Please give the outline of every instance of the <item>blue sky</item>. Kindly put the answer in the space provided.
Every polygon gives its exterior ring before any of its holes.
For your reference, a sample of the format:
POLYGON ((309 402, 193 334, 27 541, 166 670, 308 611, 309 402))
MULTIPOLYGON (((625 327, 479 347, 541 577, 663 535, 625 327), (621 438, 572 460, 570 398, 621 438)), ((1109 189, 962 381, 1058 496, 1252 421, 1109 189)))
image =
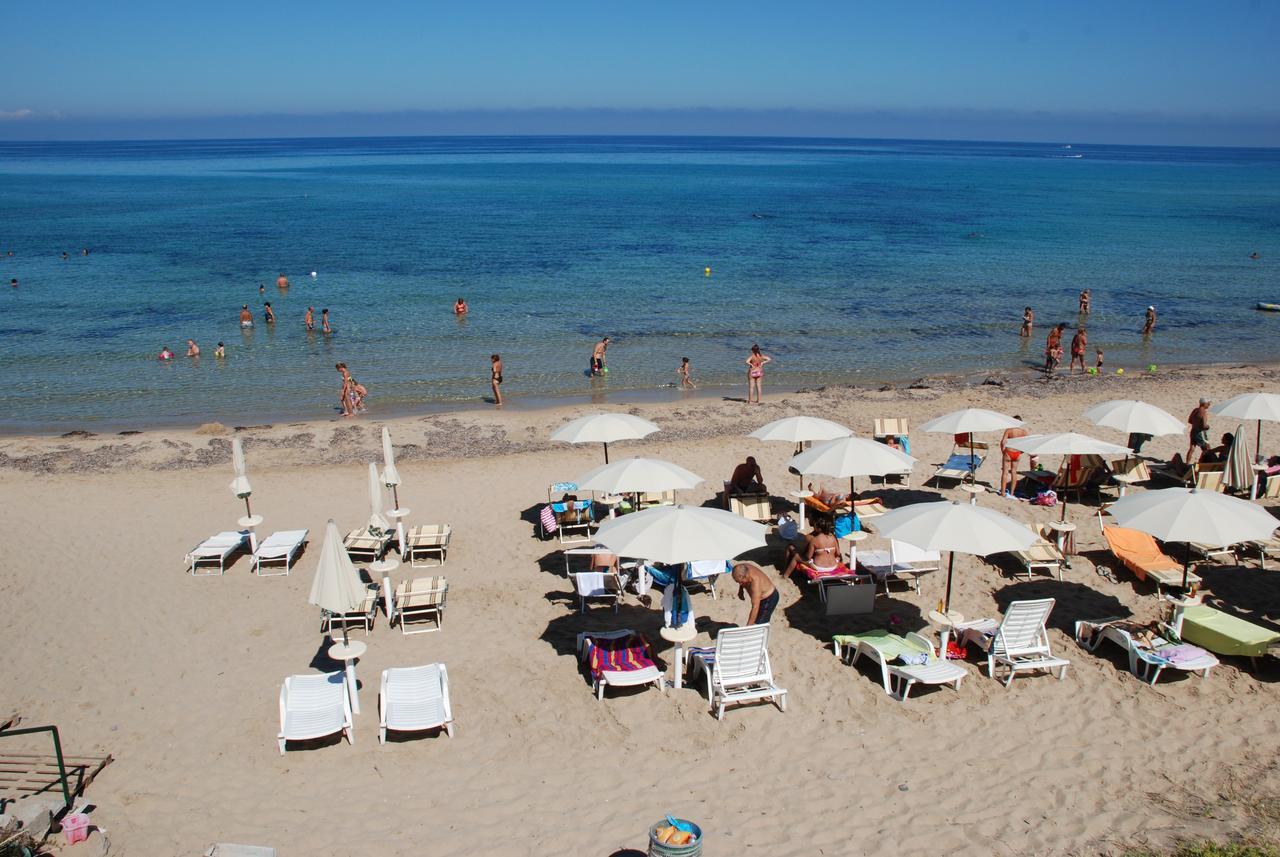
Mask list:
POLYGON ((0 139, 420 133, 688 133, 815 134, 1280 146, 1280 3, 1271 0, 1199 2, 815 2, 578 2, 574 0, 445 3, 399 2, 62 2, 6 3, 0 95, 0 139))

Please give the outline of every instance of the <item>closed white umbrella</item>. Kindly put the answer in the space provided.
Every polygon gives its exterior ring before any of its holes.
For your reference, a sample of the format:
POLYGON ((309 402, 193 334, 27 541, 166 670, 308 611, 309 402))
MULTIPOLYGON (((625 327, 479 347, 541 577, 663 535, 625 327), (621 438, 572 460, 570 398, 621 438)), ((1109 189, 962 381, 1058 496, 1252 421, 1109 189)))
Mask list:
POLYGON ((1154 436, 1180 434, 1184 429, 1184 423, 1162 409, 1139 400, 1110 400, 1091 407, 1083 412, 1083 416, 1096 425, 1117 430, 1128 434, 1139 433, 1154 436))
POLYGON ((380 481, 376 465, 371 461, 368 466, 371 515, 368 522, 368 527, 386 530, 390 526, 383 515, 383 486, 380 481))
POLYGON ((252 488, 246 474, 246 465, 242 445, 238 437, 231 440, 233 466, 235 477, 230 484, 231 491, 239 499, 244 500, 246 508, 246 516, 251 517, 252 515, 250 507, 249 498, 252 492, 252 488))
MULTIPOLYGON (((949 413, 924 423, 920 430, 931 433, 958 434, 969 434, 999 431, 1022 426, 1023 422, 1016 418, 994 411, 976 408, 966 408, 949 413)), ((970 478, 976 469, 974 449, 970 444, 970 478)))
POLYGON ((633 458, 616 461, 594 469, 575 480, 580 490, 608 493, 657 492, 671 490, 687 490, 704 481, 701 477, 677 465, 657 459, 633 458))
MULTIPOLYGON (((318 563, 309 596, 309 602, 332 614, 344 614, 353 612, 361 606, 365 597, 366 589, 343 545, 342 538, 334 521, 330 519, 327 523, 318 563)), ((345 641, 346 637, 346 623, 343 623, 345 641)))
POLYGON ((1030 546, 1035 538, 1029 528, 994 510, 955 501, 941 501, 915 504, 888 511, 876 521, 876 529, 883 537, 897 540, 924 550, 950 551, 943 613, 949 612, 955 551, 983 556, 995 553, 1022 550, 1030 546))
POLYGON ((648 420, 628 414, 616 413, 602 413, 575 419, 553 431, 550 435, 551 440, 575 444, 591 442, 601 442, 604 446, 605 463, 608 463, 608 443, 620 440, 642 438, 660 430, 659 426, 648 420))
POLYGON ((850 479, 850 494, 854 493, 854 477, 859 476, 880 476, 910 472, 916 460, 912 457, 886 444, 865 438, 851 437, 842 437, 816 445, 793 458, 790 466, 801 474, 808 475, 815 474, 850 479))
MULTIPOLYGON (((1030 435, 1011 439, 1005 443, 1007 447, 1023 451, 1033 456, 1048 455, 1121 455, 1129 456, 1133 452, 1129 448, 1073 432, 1039 435, 1030 435)), ((1061 520, 1065 520, 1068 502, 1064 499, 1062 506, 1061 520)))
POLYGON ((1267 393, 1251 393, 1234 397, 1210 407, 1211 413, 1240 419, 1257 420, 1257 427, 1255 443, 1260 462, 1261 458, 1260 429, 1262 421, 1280 422, 1280 395, 1267 393))
MULTIPOLYGON (((1118 500, 1109 507, 1108 511, 1120 526, 1147 533, 1164 541, 1208 544, 1216 546, 1269 538, 1280 522, 1263 508, 1251 502, 1214 491, 1206 491, 1193 488, 1169 488, 1128 495, 1118 500)), ((1188 547, 1184 571, 1183 587, 1187 586, 1190 558, 1188 547)))
POLYGON ((395 504, 395 508, 399 508, 398 495, 398 486, 402 482, 395 464, 394 453, 389 430, 385 425, 382 429, 382 445, 384 464, 381 476, 382 483, 393 489, 393 497, 395 504))
POLYGON ((1256 476, 1251 466, 1253 459, 1245 437, 1243 436, 1244 424, 1239 424, 1234 432, 1232 442, 1227 454, 1224 469, 1224 486, 1238 490, 1253 489, 1256 476))

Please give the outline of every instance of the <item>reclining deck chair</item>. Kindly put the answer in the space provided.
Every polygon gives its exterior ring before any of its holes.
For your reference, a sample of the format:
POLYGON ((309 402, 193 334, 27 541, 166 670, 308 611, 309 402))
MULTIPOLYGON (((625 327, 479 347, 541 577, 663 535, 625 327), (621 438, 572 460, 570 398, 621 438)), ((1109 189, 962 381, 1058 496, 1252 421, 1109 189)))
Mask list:
POLYGON ((1250 657, 1256 666, 1257 658, 1267 655, 1280 656, 1280 631, 1265 627, 1202 603, 1169 605, 1173 614, 1164 626, 1172 636, 1220 655, 1243 656, 1250 657))
POLYGON ((205 539, 185 556, 184 560, 193 576, 224 575, 227 558, 248 544, 248 531, 225 531, 205 539), (208 567, 216 565, 216 572, 212 569, 201 571, 201 567, 208 567))
POLYGON ((903 542, 890 539, 888 550, 863 550, 858 553, 858 562, 866 572, 872 576, 878 584, 882 584, 887 595, 890 582, 903 582, 920 594, 920 578, 941 568, 941 553, 937 551, 926 551, 903 542))
MULTIPOLYGON (((1150 579, 1156 584, 1158 596, 1164 587, 1182 587, 1184 566, 1163 552, 1151 535, 1135 530, 1112 525, 1102 525, 1102 532, 1111 553, 1140 580, 1150 579)), ((1202 581, 1196 574, 1191 573, 1186 576, 1189 586, 1198 586, 1202 581)))
POLYGON ((1075 638, 1080 645, 1091 652, 1096 651, 1103 641, 1109 640, 1124 649, 1128 657, 1129 671, 1137 678, 1154 686, 1162 671, 1167 668, 1200 673, 1203 678, 1207 678, 1211 669, 1220 663, 1216 657, 1201 648, 1186 644, 1176 644, 1160 636, 1142 633, 1150 630, 1119 617, 1089 621, 1076 621, 1075 626, 1075 638))
POLYGON ((302 530, 275 531, 265 540, 261 542, 253 555, 255 575, 263 576, 287 576, 297 554, 306 543, 309 531, 303 528, 302 530), (263 565, 275 565, 283 562, 283 570, 263 572, 263 565))
POLYGON ((874 630, 858 634, 840 635, 833 637, 833 645, 836 656, 853 665, 863 656, 880 666, 881 679, 885 692, 899 701, 905 702, 914 684, 939 685, 952 685, 957 692, 967 672, 962 666, 938 658, 931 642, 913 631, 902 636, 883 630, 874 630), (904 657, 914 663, 896 663, 904 657))
POLYGON ((447 578, 441 577, 426 577, 409 580, 403 580, 396 586, 393 604, 394 616, 389 620, 389 624, 398 620, 402 635, 411 635, 442 630, 443 611, 446 605, 448 586, 447 578), (425 627, 409 630, 410 622, 433 621, 435 627, 425 627))
POLYGON ((930 478, 939 486, 942 480, 962 481, 971 480, 986 459, 989 447, 987 442, 973 440, 971 435, 956 435, 952 451, 948 458, 935 472, 930 478))
POLYGON ((366 637, 371 633, 377 611, 380 588, 377 584, 368 584, 363 600, 356 610, 349 613, 341 614, 332 613, 322 610, 322 630, 332 636, 335 626, 340 629, 356 625, 363 626, 366 637))
POLYGON ((623 592, 622 581, 616 572, 587 571, 573 573, 580 612, 585 614, 588 600, 602 600, 613 605, 614 613, 618 612, 623 592))
POLYGON ((665 691, 665 679, 654 660, 652 648, 643 636, 629 629, 605 632, 585 632, 578 634, 576 646, 581 664, 590 676, 593 690, 598 700, 603 700, 605 687, 629 687, 654 683, 661 693, 665 691))
POLYGON ((978 620, 957 626, 963 641, 972 642, 987 654, 989 677, 996 678, 997 664, 1009 668, 1009 674, 1004 683, 1008 688, 1019 671, 1040 670, 1058 670, 1058 679, 1063 681, 1070 661, 1052 655, 1046 624, 1055 602, 1052 598, 1011 602, 1002 620, 992 633, 990 620, 978 620))
POLYGON ((414 667, 385 669, 381 676, 379 703, 379 742, 385 744, 388 730, 403 732, 415 732, 441 728, 449 737, 453 737, 454 730, 449 693, 447 670, 443 663, 414 667))
POLYGON ((373 562, 381 558, 385 552, 394 534, 394 530, 376 528, 366 527, 349 532, 344 539, 344 547, 353 562, 373 562))
POLYGON ((1065 557, 1054 541, 1047 537, 1047 529, 1043 524, 1027 523, 1028 528, 1036 535, 1036 540, 1027 548, 1013 553, 1023 565, 1030 580, 1035 569, 1043 569, 1051 575, 1056 575, 1058 580, 1062 580, 1065 557))
POLYGON ((698 585, 708 589, 714 601, 718 597, 716 589, 717 582, 720 576, 731 572, 731 562, 723 560, 700 560, 690 562, 684 576, 686 590, 698 585))
MULTIPOLYGON (((909 422, 907 418, 875 418, 873 424, 873 439, 887 444, 891 442, 904 453, 910 455, 909 422)), ((900 473, 887 474, 882 478, 887 483, 890 479, 894 479, 910 488, 911 471, 907 470, 900 473)))
POLYGON ((690 681, 694 670, 700 669, 705 673, 707 694, 711 709, 721 721, 727 706, 762 699, 769 699, 784 712, 786 691, 774 683, 767 650, 769 627, 768 623, 742 627, 724 628, 719 632, 714 649, 687 648, 686 655, 692 662, 690 681))
POLYGON ((430 567, 445 564, 452 530, 449 524, 436 524, 412 527, 407 536, 407 559, 412 567, 430 567), (431 562, 432 557, 438 557, 438 562, 431 562))
POLYGON ((352 713, 343 671, 324 674, 293 675, 284 679, 279 699, 280 729, 277 736, 281 756, 285 754, 287 740, 309 740, 342 732, 350 744, 354 743, 352 713))

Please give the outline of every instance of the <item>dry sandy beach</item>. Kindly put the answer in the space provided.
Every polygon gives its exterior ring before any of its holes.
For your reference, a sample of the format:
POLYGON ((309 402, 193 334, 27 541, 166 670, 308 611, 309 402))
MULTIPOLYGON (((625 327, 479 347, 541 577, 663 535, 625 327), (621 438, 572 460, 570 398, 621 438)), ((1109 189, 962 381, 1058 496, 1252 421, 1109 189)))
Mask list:
MULTIPOLYGON (((939 599, 944 577, 926 577, 923 594, 896 593, 872 615, 825 621, 815 593, 784 582, 770 646, 777 683, 789 690, 788 709, 739 706, 717 723, 698 690, 612 692, 597 702, 571 654, 579 630, 632 627, 646 634, 670 665, 659 614, 628 595, 618 615, 600 607, 579 615, 555 543, 538 541, 531 522, 550 482, 574 477, 600 462, 600 447, 551 444, 548 430, 597 406, 530 412, 472 412, 390 420, 410 523, 452 523, 449 603, 442 632, 405 638, 380 615, 358 670, 363 687, 355 740, 277 753, 277 697, 285 675, 333 667, 307 595, 326 518, 349 530, 367 518, 366 465, 380 457, 378 418, 241 429, 263 532, 310 527, 313 542, 289 577, 255 578, 243 554, 223 577, 191 578, 181 557, 205 536, 233 527, 243 508, 229 493, 231 430, 170 430, 123 436, 0 439, 4 518, 0 557, 5 677, 0 716, 19 711, 27 724, 57 723, 68 751, 111 753, 115 759, 86 793, 116 855, 191 855, 218 841, 273 845, 283 857, 302 855, 614 855, 644 851, 647 825, 669 811, 704 827, 706 854, 1108 854, 1132 845, 1241 834, 1269 835, 1280 793, 1277 664, 1226 659, 1207 681, 1179 674, 1147 687, 1128 673, 1119 649, 1081 650, 1069 637, 1073 621, 1130 611, 1142 620, 1158 612, 1153 590, 1119 570, 1116 584, 1094 573, 1102 543, 1088 509, 1072 504, 1083 553, 1064 580, 1015 578, 1008 558, 958 557, 954 607, 968 617, 996 616, 1010 599, 1052 595, 1054 650, 1073 662, 1065 680, 1022 676, 1007 690, 970 663, 962 689, 923 690, 904 705, 888 697, 866 666, 848 667, 831 655, 831 634, 885 626, 891 613, 915 629, 939 599), (383 668, 438 662, 448 665, 457 735, 377 743, 377 682, 383 668)), ((1002 387, 934 381, 919 389, 768 392, 763 407, 710 399, 634 408, 664 428, 647 440, 616 444, 612 455, 648 454, 682 464, 707 479, 683 501, 705 503, 744 455, 756 455, 776 496, 796 487, 784 470, 792 449, 743 436, 766 421, 799 412, 828 417, 867 435, 877 415, 924 420, 969 404, 1022 415, 1033 432, 1073 429, 1123 443, 1079 416, 1086 406, 1111 398, 1142 398, 1182 418, 1199 397, 1277 389, 1277 367, 1184 368, 1160 375, 1040 380, 1009 376, 1002 387)), ((1206 565, 1207 588, 1258 622, 1280 623, 1280 573, 1206 565)), ((913 452, 921 461, 910 489, 875 487, 889 505, 957 495, 919 484, 950 449, 951 438, 912 431, 913 452)), ((695 596, 700 621, 742 623, 748 606, 732 597, 695 596)), ((986 493, 979 501, 1024 521, 1059 514, 986 493)), ((1153 440, 1143 452, 1164 458, 1186 448, 1186 435, 1153 440)), ((772 577, 782 550, 774 538, 760 557, 772 577)), ((1263 449, 1280 452, 1280 428, 1263 425, 1263 449)), ((978 473, 988 483, 999 473, 994 459, 978 473)), ((1218 417, 1213 436, 1236 426, 1218 417)))

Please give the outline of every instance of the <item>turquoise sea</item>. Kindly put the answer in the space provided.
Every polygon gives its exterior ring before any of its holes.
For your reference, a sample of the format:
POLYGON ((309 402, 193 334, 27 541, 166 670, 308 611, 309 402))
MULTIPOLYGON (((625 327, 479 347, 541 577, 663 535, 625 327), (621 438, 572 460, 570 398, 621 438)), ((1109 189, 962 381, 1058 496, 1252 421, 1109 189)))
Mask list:
POLYGON ((334 415, 339 359, 370 389, 373 415, 480 401, 488 392, 489 353, 503 353, 507 395, 513 402, 658 389, 673 382, 680 357, 689 356, 701 385, 742 384, 746 352, 754 341, 773 357, 765 389, 906 379, 928 373, 980 371, 1038 363, 1049 323, 1076 320, 1077 292, 1093 289, 1090 345, 1104 347, 1108 366, 1277 359, 1280 315, 1254 311, 1255 302, 1280 300, 1280 150, 812 139, 567 137, 563 138, 417 138, 0 144, 0 281, 20 284, 2 291, 0 430, 61 430, 217 420, 238 423, 334 415), (612 337, 607 380, 585 376, 591 344, 603 334, 612 337), (306 306, 331 309, 334 335, 308 334, 301 323, 306 306), (1016 336, 1022 306, 1035 307, 1038 327, 1029 346, 1016 336), (1148 342, 1138 334, 1146 305, 1156 304, 1160 327, 1148 342), (259 322, 242 333, 237 312, 248 302, 259 322), (182 358, 189 336, 205 351, 199 362, 182 358), (450 309, 464 295, 473 311, 460 323, 450 309), (165 344, 181 356, 167 365, 154 358, 165 344), (275 328, 262 324, 263 301, 276 308, 275 328), (274 286, 283 271, 294 285, 285 293, 274 286), (212 357, 218 340, 226 343, 226 360, 212 357))

